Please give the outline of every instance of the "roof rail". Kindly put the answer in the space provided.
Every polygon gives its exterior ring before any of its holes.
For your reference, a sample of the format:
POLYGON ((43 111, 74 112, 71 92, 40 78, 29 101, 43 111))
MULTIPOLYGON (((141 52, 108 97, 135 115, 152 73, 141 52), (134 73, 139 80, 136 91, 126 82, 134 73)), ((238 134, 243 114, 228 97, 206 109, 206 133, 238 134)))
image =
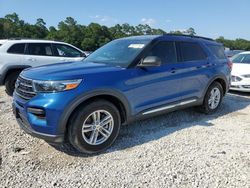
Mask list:
POLYGON ((214 41, 214 39, 209 38, 200 36, 196 36, 192 35, 181 34, 167 33, 168 34, 164 34, 162 35, 169 36, 180 36, 194 38, 204 39, 207 40, 214 41))
POLYGON ((12 38, 8 38, 8 40, 40 40, 49 41, 62 42, 57 40, 51 39, 41 39, 31 38, 19 37, 16 37, 12 38))

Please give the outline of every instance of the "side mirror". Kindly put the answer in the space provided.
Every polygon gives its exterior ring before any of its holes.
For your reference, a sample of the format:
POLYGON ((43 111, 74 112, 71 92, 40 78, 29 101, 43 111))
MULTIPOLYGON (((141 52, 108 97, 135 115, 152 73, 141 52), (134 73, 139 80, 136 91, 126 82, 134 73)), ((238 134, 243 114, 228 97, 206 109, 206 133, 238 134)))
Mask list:
POLYGON ((81 57, 87 58, 85 57, 87 57, 85 53, 81 53, 81 57))
POLYGON ((138 65, 140 67, 156 67, 161 65, 161 59, 159 57, 155 56, 148 56, 142 60, 138 65))

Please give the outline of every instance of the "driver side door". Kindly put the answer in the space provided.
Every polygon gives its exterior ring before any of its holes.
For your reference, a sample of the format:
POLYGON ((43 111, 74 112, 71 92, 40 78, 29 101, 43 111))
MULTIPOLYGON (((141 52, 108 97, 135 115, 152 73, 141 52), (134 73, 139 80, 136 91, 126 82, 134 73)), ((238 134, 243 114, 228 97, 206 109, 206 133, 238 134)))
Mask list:
POLYGON ((134 89, 130 90, 130 95, 132 103, 137 114, 138 113, 150 109, 157 108, 177 101, 181 99, 179 92, 182 79, 177 76, 175 71, 177 64, 177 55, 176 51, 175 42, 171 41, 161 41, 157 43, 146 53, 144 58, 148 56, 155 56, 161 59, 161 65, 157 67, 135 67, 136 77, 130 80, 129 81, 134 89))

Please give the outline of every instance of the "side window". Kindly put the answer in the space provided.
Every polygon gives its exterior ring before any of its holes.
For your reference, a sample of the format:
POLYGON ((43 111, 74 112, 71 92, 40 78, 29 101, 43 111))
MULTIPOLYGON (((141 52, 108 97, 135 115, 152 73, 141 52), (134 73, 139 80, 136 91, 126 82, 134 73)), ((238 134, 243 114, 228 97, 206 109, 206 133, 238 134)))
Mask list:
POLYGON ((182 60, 185 61, 191 61, 202 60, 206 60, 207 58, 206 54, 205 53, 201 47, 198 43, 190 42, 181 42, 180 41, 179 46, 181 52, 182 60))
POLYGON ((219 59, 226 59, 227 58, 224 51, 224 47, 223 46, 215 45, 207 45, 211 52, 219 59))
POLYGON ((24 54, 25 46, 25 44, 23 43, 20 43, 12 45, 8 50, 7 53, 18 54, 24 54))
POLYGON ((173 42, 169 42, 165 41, 167 42, 160 42, 155 45, 151 50, 148 55, 149 56, 156 56, 160 58, 162 62, 162 64, 172 63, 176 63, 177 61, 177 59, 175 47, 175 43, 173 42))
POLYGON ((80 57, 82 56, 81 52, 67 45, 59 44, 54 44, 54 45, 56 52, 57 55, 63 57, 80 57))
POLYGON ((53 55, 51 45, 50 43, 29 43, 28 46, 28 54, 31 55, 47 56, 51 56, 53 55))

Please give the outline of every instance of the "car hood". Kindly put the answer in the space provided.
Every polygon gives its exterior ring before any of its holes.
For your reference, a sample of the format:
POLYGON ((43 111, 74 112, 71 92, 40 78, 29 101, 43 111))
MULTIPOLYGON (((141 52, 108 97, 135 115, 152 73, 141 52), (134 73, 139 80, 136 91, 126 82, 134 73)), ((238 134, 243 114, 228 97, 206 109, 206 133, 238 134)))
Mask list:
POLYGON ((238 63, 233 63, 232 75, 243 75, 250 74, 250 64, 238 63))
POLYGON ((75 62, 61 63, 43 66, 32 68, 25 69, 21 74, 23 77, 35 80, 59 80, 76 79, 80 79, 84 77, 84 75, 88 74, 92 74, 102 72, 108 72, 117 71, 125 68, 110 66, 109 66, 105 64, 96 63, 79 61, 80 62, 75 62))

